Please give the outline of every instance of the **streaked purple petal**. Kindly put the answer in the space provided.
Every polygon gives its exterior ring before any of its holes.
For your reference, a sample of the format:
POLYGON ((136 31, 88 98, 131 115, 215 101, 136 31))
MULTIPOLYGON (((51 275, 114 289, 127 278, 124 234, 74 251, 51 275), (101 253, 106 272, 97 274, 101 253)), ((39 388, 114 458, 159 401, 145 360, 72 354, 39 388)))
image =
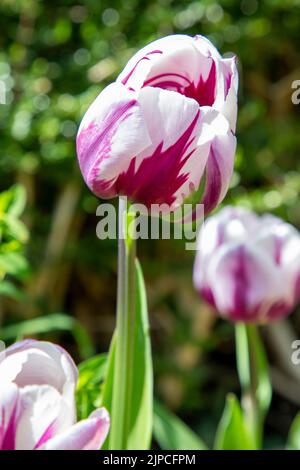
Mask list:
POLYGON ((224 81, 225 92, 225 96, 224 103, 220 106, 217 107, 224 115, 228 120, 230 124, 232 132, 235 132, 236 127, 237 113, 237 104, 238 82, 238 72, 236 64, 236 58, 235 57, 228 59, 222 59, 221 66, 222 66, 224 81))
POLYGON ((74 393, 77 381, 78 371, 70 355, 61 347, 52 343, 41 341, 27 340, 18 343, 5 350, 0 359, 0 381, 3 383, 15 382, 18 387, 24 387, 34 385, 48 385, 53 387, 64 396, 70 408, 70 416, 72 416, 72 422, 75 418, 75 406, 74 393))
POLYGON ((74 424, 74 417, 70 410, 70 405, 60 393, 54 388, 48 385, 40 385, 38 386, 29 386, 19 389, 20 397, 20 410, 17 429, 16 430, 16 449, 25 450, 31 450, 35 449, 52 437, 59 433, 64 431, 74 424))
POLYGON ((146 86, 157 87, 178 92, 194 98, 200 103, 210 104, 216 88, 215 76, 213 80, 215 69, 213 64, 211 51, 207 42, 203 43, 202 48, 198 47, 198 43, 202 42, 198 37, 197 42, 193 37, 182 35, 172 35, 157 40, 149 44, 137 52, 128 63, 123 71, 117 79, 119 81, 131 89, 138 90, 146 86), (207 81, 210 83, 210 98, 206 100, 204 87, 207 81), (201 96, 197 93, 201 91, 201 96))
POLYGON ((17 387, 13 384, 5 385, 4 386, 0 384, 0 450, 15 450, 16 430, 18 418, 19 410, 19 395, 17 387))
POLYGON ((215 308, 215 303, 212 288, 208 285, 207 272, 215 254, 223 246, 233 242, 238 243, 239 241, 243 242, 246 238, 250 238, 254 235, 256 236, 261 227, 260 218, 250 210, 240 207, 226 206, 220 212, 204 221, 203 225, 198 235, 197 244, 197 251, 195 261, 193 274, 194 284, 197 290, 204 299, 215 308))
POLYGON ((226 194, 229 186, 233 170, 235 152, 236 148, 236 139, 229 128, 227 120, 220 114, 215 114, 215 121, 212 125, 214 129, 215 135, 212 139, 208 158, 206 166, 206 182, 204 194, 201 202, 204 206, 205 215, 210 212, 222 201, 226 194))
POLYGON ((87 111, 81 123, 77 137, 77 151, 80 168, 87 184, 94 193, 100 197, 107 198, 116 195, 115 189, 111 184, 119 174, 127 169, 130 164, 131 158, 138 154, 151 143, 141 110, 135 93, 125 88, 122 84, 114 83, 105 88, 100 94, 87 111))
POLYGON ((268 317, 270 309, 284 297, 284 286, 282 286, 281 279, 271 259, 265 259, 262 252, 253 246, 241 244, 232 244, 219 249, 212 259, 207 271, 207 281, 212 290, 217 310, 224 316, 229 318, 233 321, 257 321, 264 322, 268 317))
POLYGON ((63 433, 49 440, 39 448, 41 450, 96 450, 100 449, 108 433, 109 427, 109 416, 107 412, 104 408, 102 408, 93 412, 88 419, 81 421, 73 426, 63 433))
POLYGON ((170 207, 177 204, 177 197, 181 202, 183 197, 189 194, 191 190, 190 184, 200 180, 206 161, 208 149, 203 152, 201 164, 201 155, 194 155, 199 149, 198 141, 201 128, 201 112, 196 102, 177 93, 150 87, 142 88, 139 97, 139 103, 148 131, 152 143, 142 152, 138 154, 133 154, 128 166, 122 170, 122 165, 117 175, 109 181, 100 179, 99 184, 106 184, 109 191, 116 194, 126 195, 136 202, 145 203, 148 207, 152 204, 168 204, 170 207), (193 173, 190 169, 190 161, 194 158, 193 173))

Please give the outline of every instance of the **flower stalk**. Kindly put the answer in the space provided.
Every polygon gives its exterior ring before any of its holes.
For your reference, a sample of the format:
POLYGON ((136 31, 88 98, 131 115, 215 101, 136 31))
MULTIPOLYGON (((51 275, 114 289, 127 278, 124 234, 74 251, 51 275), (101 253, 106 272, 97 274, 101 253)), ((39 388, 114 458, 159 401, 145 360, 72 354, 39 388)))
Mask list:
POLYGON ((236 350, 237 368, 242 391, 242 404, 244 409, 246 422, 254 444, 258 450, 262 447, 263 428, 265 416, 270 404, 271 398, 271 386, 269 381, 268 366, 263 346, 256 325, 254 324, 237 323, 235 327, 236 339, 236 350))

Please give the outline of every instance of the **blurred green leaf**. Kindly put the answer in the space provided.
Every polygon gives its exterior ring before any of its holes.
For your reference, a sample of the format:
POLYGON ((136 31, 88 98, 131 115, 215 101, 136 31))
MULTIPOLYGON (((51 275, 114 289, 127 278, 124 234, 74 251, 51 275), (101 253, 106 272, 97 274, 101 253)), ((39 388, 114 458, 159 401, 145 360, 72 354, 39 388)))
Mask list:
POLYGON ((24 278, 29 272, 29 265, 21 251, 25 242, 27 242, 29 235, 27 228, 18 218, 21 214, 23 212, 26 201, 26 194, 23 186, 17 184, 0 194, 0 280, 4 278, 6 274, 15 276, 19 278, 24 278))
POLYGON ((79 372, 78 390, 81 390, 88 385, 98 385, 103 380, 106 371, 107 355, 108 354, 104 353, 93 357, 83 362, 78 366, 79 372))
POLYGON ((14 284, 8 281, 1 281, 0 284, 0 296, 2 295, 13 299, 19 301, 24 301, 26 297, 23 291, 15 286, 14 284))
POLYGON ((29 236, 28 230, 24 223, 8 214, 8 215, 3 216, 1 222, 5 227, 9 235, 22 243, 24 243, 28 240, 29 236))
POLYGON ((3 341, 20 339, 25 336, 36 335, 58 330, 65 331, 70 331, 74 337, 77 343, 81 356, 84 358, 90 357, 95 352, 89 336, 85 330, 76 319, 62 313, 57 313, 46 316, 28 320, 4 327, 0 329, 0 337, 3 341))
POLYGON ((300 450, 300 412, 298 412, 292 423, 288 436, 287 443, 287 448, 291 450, 300 450))
MULTIPOLYGON (((107 360, 107 366, 105 379, 103 389, 102 388, 101 404, 106 407, 106 409, 111 413, 112 405, 113 382, 114 380, 114 372, 115 352, 116 346, 115 333, 112 338, 108 355, 107 360)), ((109 439, 106 439, 102 448, 106 451, 109 447, 109 439)))
POLYGON ((21 185, 17 184, 12 186, 9 190, 5 191, 0 194, 0 214, 7 213, 11 216, 16 218, 20 216, 23 212, 26 204, 26 193, 25 188, 21 185))
POLYGON ((154 436, 161 449, 166 450, 203 450, 207 448, 206 446, 197 434, 191 429, 179 418, 168 410, 159 402, 155 401, 154 404, 154 436))
POLYGON ((134 349, 133 385, 132 387, 133 393, 131 407, 131 431, 128 437, 128 449, 145 449, 149 448, 152 437, 153 415, 153 377, 151 347, 146 292, 143 275, 139 262, 137 260, 136 265, 137 291, 136 308, 135 342, 134 349))
POLYGON ((78 419, 84 419, 88 417, 91 412, 101 404, 101 397, 100 388, 106 374, 107 368, 107 354, 100 354, 89 359, 83 362, 78 366, 79 372, 79 377, 76 394, 77 407, 78 415, 78 419))
POLYGON ((27 261, 22 254, 18 253, 9 252, 7 253, 0 253, 0 275, 4 276, 6 273, 17 276, 21 278, 25 277, 29 272, 29 266, 27 261))
POLYGON ((225 408, 216 433, 215 444, 214 446, 216 450, 254 450, 255 446, 244 420, 243 414, 239 403, 234 394, 228 394, 226 401, 225 408))

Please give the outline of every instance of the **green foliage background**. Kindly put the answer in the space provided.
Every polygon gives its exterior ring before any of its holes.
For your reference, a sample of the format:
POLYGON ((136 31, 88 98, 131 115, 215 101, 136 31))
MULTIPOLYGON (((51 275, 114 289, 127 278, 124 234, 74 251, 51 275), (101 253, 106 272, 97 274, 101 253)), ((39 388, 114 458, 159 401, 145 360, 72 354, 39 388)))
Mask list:
MULTIPOLYGON (((300 228, 299 173, 300 130, 299 117, 300 106, 291 104, 292 82, 300 79, 300 0, 221 0, 186 1, 182 0, 84 0, 0 0, 0 79, 6 86, 6 105, 0 105, 1 154, 0 159, 0 189, 4 191, 17 183, 17 199, 21 208, 25 201, 23 187, 27 197, 25 213, 22 217, 25 227, 19 220, 22 209, 10 216, 4 199, 0 199, 0 231, 2 239, 0 254, 0 275, 2 279, 0 314, 2 337, 10 341, 20 336, 30 334, 60 342, 79 359, 107 350, 114 324, 116 277, 116 241, 99 241, 94 234, 97 222, 95 211, 99 202, 85 187, 78 169, 75 152, 75 136, 79 122, 89 104, 118 73, 131 55, 140 47, 157 38, 172 33, 207 35, 222 52, 233 52, 239 57, 240 85, 237 158, 232 184, 225 203, 243 204, 260 211, 272 211, 300 228), (17 265, 10 261, 7 265, 7 252, 17 265)), ((148 289, 157 395, 179 414, 210 443, 224 404, 225 393, 232 390, 238 393, 238 384, 234 366, 233 331, 231 325, 217 320, 194 292, 191 279, 193 252, 186 252, 179 241, 146 241, 138 244, 148 289)), ((275 397, 267 422, 267 447, 279 445, 286 435, 291 419, 300 405, 299 372, 289 366, 290 345, 282 331, 294 337, 300 334, 300 314, 296 312, 281 330, 266 329, 265 336, 274 373, 275 397), (277 340, 278 349, 271 348, 277 340)))

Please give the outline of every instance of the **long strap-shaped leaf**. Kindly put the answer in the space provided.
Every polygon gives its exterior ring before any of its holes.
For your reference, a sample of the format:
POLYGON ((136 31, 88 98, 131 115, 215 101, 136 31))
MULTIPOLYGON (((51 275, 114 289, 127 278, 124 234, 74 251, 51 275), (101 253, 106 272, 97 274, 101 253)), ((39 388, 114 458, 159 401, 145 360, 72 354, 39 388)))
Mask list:
POLYGON ((178 417, 171 412, 156 400, 154 406, 154 435, 157 442, 162 449, 167 450, 203 450, 207 449, 206 445, 196 433, 190 428, 178 417))
POLYGON ((214 446, 216 450, 256 450, 256 445, 246 425, 244 417, 237 398, 232 394, 228 394, 226 401, 225 408, 216 433, 215 444, 214 446))
MULTIPOLYGON (((151 442, 152 434, 153 412, 153 376, 151 350, 146 294, 142 271, 139 262, 136 260, 136 308, 134 337, 132 337, 133 347, 132 363, 128 365, 131 379, 130 394, 125 394, 126 398, 126 405, 130 411, 129 421, 127 425, 128 433, 125 437, 125 450, 130 450, 149 449, 151 442)), ((107 374, 104 387, 103 396, 103 405, 111 412, 113 390, 114 384, 114 377, 116 337, 114 336, 111 345, 109 354, 107 374)), ((106 443, 106 448, 111 449, 111 442, 109 438, 106 443)))

